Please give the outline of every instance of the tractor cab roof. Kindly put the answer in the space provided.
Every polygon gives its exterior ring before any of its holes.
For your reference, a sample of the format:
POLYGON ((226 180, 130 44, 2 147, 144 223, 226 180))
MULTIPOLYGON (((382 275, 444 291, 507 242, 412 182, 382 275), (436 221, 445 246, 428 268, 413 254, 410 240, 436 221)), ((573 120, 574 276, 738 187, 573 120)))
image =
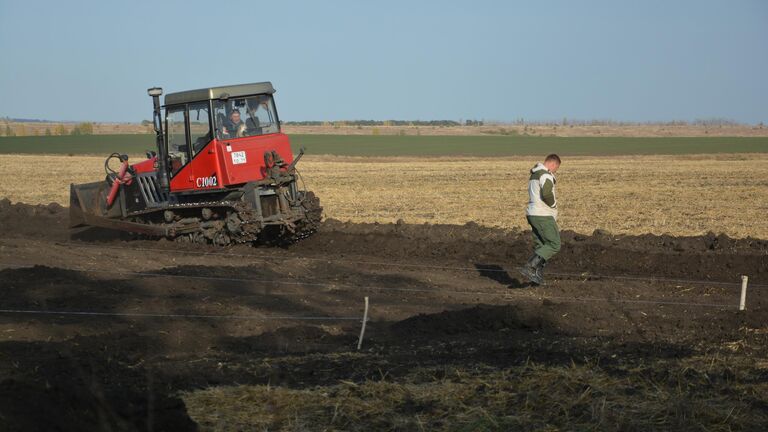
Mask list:
POLYGON ((258 94, 273 94, 275 90, 270 82, 255 83, 225 86, 216 87, 185 91, 167 94, 165 97, 165 106, 216 99, 224 99, 244 96, 258 94))

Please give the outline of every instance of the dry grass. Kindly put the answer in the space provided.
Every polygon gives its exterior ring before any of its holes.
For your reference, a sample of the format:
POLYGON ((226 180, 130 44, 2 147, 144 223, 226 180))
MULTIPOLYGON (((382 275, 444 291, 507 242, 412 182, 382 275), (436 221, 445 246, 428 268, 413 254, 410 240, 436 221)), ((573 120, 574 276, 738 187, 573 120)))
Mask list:
MULTIPOLYGON (((566 159, 558 175, 561 228, 587 233, 599 228, 618 234, 665 233, 677 235, 697 235, 711 231, 732 236, 768 238, 768 162, 768 155, 681 156, 581 157, 566 159)), ((357 222, 392 222, 401 219, 409 223, 437 223, 462 224, 472 221, 483 225, 507 228, 526 228, 523 209, 527 200, 526 186, 529 168, 537 161, 530 158, 475 159, 467 158, 376 158, 305 157, 299 166, 308 187, 321 197, 326 217, 357 222)), ((103 157, 74 156, 0 155, 0 197, 31 203, 68 202, 69 184, 103 180, 103 157)))
POLYGON ((530 363, 504 370, 465 369, 417 370, 397 381, 341 382, 335 385, 296 389, 261 385, 249 386, 217 387, 186 393, 183 398, 189 414, 204 430, 268 430, 272 431, 335 430, 427 430, 434 431, 553 430, 690 430, 728 431, 751 427, 768 422, 768 416, 760 407, 766 400, 766 385, 749 383, 761 374, 750 360, 702 356, 682 361, 659 361, 655 364, 604 369, 597 364, 547 365, 530 363))
MULTIPOLYGON (((677 235, 694 235, 712 231, 738 237, 750 236, 768 238, 768 221, 764 216, 768 210, 768 168, 766 155, 683 157, 658 156, 597 158, 573 158, 565 161, 558 176, 558 190, 560 202, 560 225, 564 228, 586 233, 599 229, 628 234, 653 233, 669 233, 677 235)), ((321 198, 328 217, 357 222, 393 222, 400 218, 410 223, 444 223, 461 224, 472 221, 483 225, 510 228, 526 228, 523 210, 527 200, 528 171, 535 161, 529 158, 518 160, 507 158, 490 162, 483 159, 389 159, 315 158, 307 161, 302 168, 308 187, 316 191, 321 198)))

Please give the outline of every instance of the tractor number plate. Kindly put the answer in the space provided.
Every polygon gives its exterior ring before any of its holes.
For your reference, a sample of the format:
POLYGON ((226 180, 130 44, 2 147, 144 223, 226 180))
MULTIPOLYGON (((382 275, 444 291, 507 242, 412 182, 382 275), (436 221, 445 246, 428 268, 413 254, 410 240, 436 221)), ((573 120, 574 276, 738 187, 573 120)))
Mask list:
POLYGON ((239 151, 237 152, 232 152, 231 155, 233 164, 243 164, 247 162, 246 157, 246 152, 244 151, 239 151))

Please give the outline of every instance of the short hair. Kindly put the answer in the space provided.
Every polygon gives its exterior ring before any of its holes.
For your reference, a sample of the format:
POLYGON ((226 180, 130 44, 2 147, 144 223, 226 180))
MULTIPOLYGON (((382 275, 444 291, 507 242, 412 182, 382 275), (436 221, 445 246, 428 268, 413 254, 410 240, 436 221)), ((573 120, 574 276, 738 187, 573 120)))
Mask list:
POLYGON ((550 161, 554 161, 555 162, 559 165, 561 164, 561 160, 559 156, 556 154, 551 154, 547 155, 544 161, 545 163, 550 161))

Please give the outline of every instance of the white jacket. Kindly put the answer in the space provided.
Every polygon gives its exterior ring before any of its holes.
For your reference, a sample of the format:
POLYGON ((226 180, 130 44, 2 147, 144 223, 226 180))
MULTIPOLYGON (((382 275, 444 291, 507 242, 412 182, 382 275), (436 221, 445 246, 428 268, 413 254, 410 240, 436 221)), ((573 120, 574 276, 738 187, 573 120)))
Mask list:
POLYGON ((526 215, 531 216, 551 216, 556 219, 558 214, 555 190, 556 180, 553 174, 552 175, 542 163, 539 163, 531 169, 531 175, 529 181, 529 202, 526 211, 526 215))

